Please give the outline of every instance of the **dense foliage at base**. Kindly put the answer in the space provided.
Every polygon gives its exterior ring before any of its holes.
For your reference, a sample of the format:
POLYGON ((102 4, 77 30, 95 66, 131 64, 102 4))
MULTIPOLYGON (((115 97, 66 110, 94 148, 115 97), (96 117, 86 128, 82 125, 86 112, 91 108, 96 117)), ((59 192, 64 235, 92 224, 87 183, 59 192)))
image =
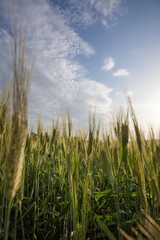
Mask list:
MULTIPOLYGON (((159 220, 159 215, 160 163, 160 143, 155 138, 152 129, 150 129, 150 140, 145 140, 144 135, 140 130, 136 121, 134 122, 135 130, 135 134, 129 130, 129 126, 128 117, 120 113, 115 121, 111 124, 108 132, 100 131, 100 125, 96 126, 95 121, 95 117, 89 120, 89 130, 87 133, 84 129, 80 129, 73 134, 72 129, 72 122, 69 113, 67 119, 64 117, 59 121, 53 122, 53 127, 50 133, 44 131, 40 119, 38 125, 37 134, 32 132, 28 134, 25 149, 25 162, 23 168, 23 175, 21 181, 21 186, 14 199, 10 219, 9 236, 13 239, 121 239, 119 228, 129 231, 130 227, 141 215, 142 208, 149 213, 154 219, 159 220)), ((5 159, 7 155, 10 132, 6 125, 5 130, 1 125, 0 142, 1 151, 0 160, 0 183, 1 238, 3 234, 5 222, 5 214, 7 201, 4 196, 5 187, 4 182, 5 159)))

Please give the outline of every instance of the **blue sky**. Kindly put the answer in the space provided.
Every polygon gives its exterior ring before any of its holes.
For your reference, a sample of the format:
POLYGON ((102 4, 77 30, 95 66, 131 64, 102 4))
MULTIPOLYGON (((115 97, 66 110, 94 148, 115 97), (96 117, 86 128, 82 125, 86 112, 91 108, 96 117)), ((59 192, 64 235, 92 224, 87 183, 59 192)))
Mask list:
MULTIPOLYGON (((29 59, 33 59, 36 55, 36 62, 33 75, 29 99, 29 118, 35 121, 40 111, 46 124, 51 122, 52 116, 64 112, 68 107, 74 122, 80 124, 88 123, 88 110, 92 111, 96 108, 97 116, 103 119, 107 118, 109 113, 115 110, 121 105, 125 105, 126 101, 123 92, 126 88, 131 98, 140 124, 145 128, 150 122, 155 127, 159 126, 160 118, 160 96, 159 92, 160 86, 160 0, 80 0, 14 0, 14 17, 24 26, 26 33, 26 53, 29 59)), ((11 59, 10 49, 12 37, 10 34, 11 18, 12 0, 0 1, 0 79, 1 83, 8 79, 11 59)))

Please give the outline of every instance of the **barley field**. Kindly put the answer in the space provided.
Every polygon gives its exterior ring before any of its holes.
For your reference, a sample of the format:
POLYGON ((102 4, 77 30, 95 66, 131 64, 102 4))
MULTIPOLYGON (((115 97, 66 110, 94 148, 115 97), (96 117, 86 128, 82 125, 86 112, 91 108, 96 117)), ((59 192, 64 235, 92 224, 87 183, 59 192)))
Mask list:
POLYGON ((3 88, 0 101, 0 239, 46 239, 63 240, 67 239, 80 240, 108 239, 112 240, 119 239, 160 239, 160 227, 156 223, 160 223, 160 142, 156 138, 153 129, 149 128, 149 141, 145 136, 137 121, 130 99, 125 99, 128 103, 128 112, 121 111, 114 120, 109 123, 105 132, 100 123, 96 123, 95 115, 90 114, 88 124, 85 129, 75 129, 69 112, 64 117, 53 120, 51 131, 44 131, 42 119, 38 120, 37 128, 35 132, 28 130, 28 95, 33 65, 27 66, 25 60, 25 42, 21 34, 19 38, 15 36, 14 43, 14 67, 13 80, 11 84, 3 88), (128 119, 132 118, 132 124, 128 119), (134 128, 129 127, 131 123, 134 128), (146 233, 142 230, 142 226, 146 233))

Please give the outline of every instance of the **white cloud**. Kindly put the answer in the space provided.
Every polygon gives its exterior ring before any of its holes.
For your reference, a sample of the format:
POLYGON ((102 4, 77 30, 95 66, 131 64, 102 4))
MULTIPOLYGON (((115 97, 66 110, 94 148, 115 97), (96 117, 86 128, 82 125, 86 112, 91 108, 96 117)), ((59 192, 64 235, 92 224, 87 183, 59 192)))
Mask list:
POLYGON ((41 112, 44 120, 52 119, 53 112, 56 116, 57 115, 64 112, 68 107, 72 117, 77 120, 79 124, 86 123, 88 118, 88 114, 89 110, 93 112, 96 107, 96 112, 98 116, 103 118, 107 115, 110 110, 111 100, 109 94, 113 90, 102 84, 92 80, 88 79, 83 79, 76 83, 68 81, 65 86, 56 84, 55 86, 51 86, 47 88, 38 85, 38 83, 35 83, 32 85, 31 94, 32 95, 30 99, 29 106, 30 112, 32 117, 36 118, 39 109, 41 112), (37 109, 37 111, 34 110, 37 109))
POLYGON ((115 66, 115 64, 114 59, 110 57, 110 58, 104 60, 103 67, 102 65, 102 70, 109 71, 115 66))
POLYGON ((130 97, 131 96, 133 95, 133 91, 129 90, 127 92, 126 90, 126 95, 130 97))
POLYGON ((117 71, 113 73, 113 76, 118 77, 125 76, 129 76, 130 74, 127 69, 121 69, 117 70, 117 71))
POLYGON ((115 94, 118 96, 122 96, 122 93, 119 91, 115 91, 115 94))
MULTIPOLYGON (((36 62, 33 75, 31 88, 29 96, 29 117, 32 119, 36 119, 39 112, 40 111, 44 120, 47 121, 51 120, 53 113, 56 115, 62 111, 69 107, 71 114, 74 119, 78 119, 79 123, 86 122, 88 118, 88 110, 93 108, 95 105, 99 115, 105 115, 109 109, 111 101, 109 95, 111 91, 108 87, 95 81, 85 78, 85 71, 83 66, 78 61, 77 55, 88 56, 94 54, 94 49, 79 36, 66 20, 66 15, 60 9, 58 6, 53 6, 46 0, 23 0, 23 3, 19 0, 15 1, 15 15, 19 22, 21 21, 26 31, 26 53, 31 59, 36 55, 36 62)), ((0 59, 4 59, 0 63, 0 68, 4 67, 3 76, 0 71, 0 81, 5 78, 5 73, 8 73, 8 58, 6 53, 10 46, 10 30, 9 28, 10 24, 9 19, 6 18, 7 14, 7 8, 4 7, 0 17, 4 20, 0 22, 0 32, 1 36, 0 41, 0 59), (8 27, 5 31, 3 28, 3 22, 7 21, 8 27)), ((0 7, 3 5, 1 0, 0 7)))
POLYGON ((126 96, 130 97, 133 96, 133 91, 129 90, 124 90, 126 91, 122 90, 124 91, 115 91, 115 93, 118 97, 119 96, 126 98, 126 96))
POLYGON ((84 26, 88 26, 98 22, 99 23, 100 23, 106 27, 110 27, 114 25, 115 23, 116 18, 121 15, 126 14, 127 10, 127 8, 125 5, 123 0, 80 0, 82 1, 76 0, 68 0, 66 3, 67 6, 65 10, 65 14, 69 22, 74 25, 75 24, 79 24, 79 25, 83 24, 84 26))
POLYGON ((130 96, 129 97, 133 95, 133 91, 129 90, 124 90, 126 91, 122 90, 124 91, 115 91, 115 94, 118 96, 125 97, 126 99, 126 96, 130 96))

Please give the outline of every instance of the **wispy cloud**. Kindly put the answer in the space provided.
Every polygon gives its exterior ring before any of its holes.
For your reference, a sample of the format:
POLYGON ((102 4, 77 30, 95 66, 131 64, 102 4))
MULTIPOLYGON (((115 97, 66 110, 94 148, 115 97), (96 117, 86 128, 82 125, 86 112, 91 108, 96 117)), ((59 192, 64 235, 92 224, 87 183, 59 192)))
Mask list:
POLYGON ((125 76, 129 76, 130 74, 127 69, 121 69, 117 70, 117 71, 113 73, 113 76, 118 77, 125 76))
MULTIPOLYGON (((77 55, 90 56, 94 54, 94 49, 78 35, 74 28, 66 21, 66 14, 58 6, 50 4, 47 0, 23 0, 23 5, 20 0, 15 1, 15 2, 15 16, 19 22, 22 21, 26 31, 26 52, 29 57, 32 58, 36 55, 36 61, 29 99, 29 115, 31 119, 36 119, 39 112, 41 112, 44 120, 47 121, 52 119, 52 113, 57 114, 69 107, 72 117, 79 120, 79 122, 85 122, 88 118, 88 110, 96 106, 97 112, 102 115, 108 112, 111 101, 109 96, 111 89, 104 85, 85 77, 85 70, 83 65, 78 60, 77 55)), ((10 48, 10 40, 11 36, 9 27, 11 24, 6 17, 8 11, 1 1, 0 6, 3 11, 1 11, 0 34, 1 34, 0 43, 0 59, 4 59, 0 63, 0 68, 4 68, 3 75, 1 70, 0 75, 0 80, 7 78, 4 74, 8 72, 8 60, 6 54, 7 49, 10 48), (7 27, 4 31, 4 24, 7 20, 7 27)), ((88 4, 95 5, 96 2, 88 1, 88 4)))
POLYGON ((84 26, 88 26, 98 22, 108 28, 114 25, 116 20, 118 16, 120 16, 126 13, 127 12, 127 8, 122 0, 80 0, 82 1, 74 0, 68 0, 65 5, 66 5, 65 11, 65 15, 70 23, 77 26, 77 24, 81 25, 82 23, 84 26))
POLYGON ((131 90, 124 90, 126 91, 122 90, 124 91, 115 91, 115 94, 118 96, 124 97, 128 96, 131 97, 132 96, 134 92, 131 90))
POLYGON ((110 57, 110 58, 104 60, 104 62, 102 66, 102 70, 109 71, 115 66, 115 64, 114 59, 110 57))
POLYGON ((130 97, 133 95, 133 91, 129 90, 127 92, 126 90, 126 95, 130 97))

